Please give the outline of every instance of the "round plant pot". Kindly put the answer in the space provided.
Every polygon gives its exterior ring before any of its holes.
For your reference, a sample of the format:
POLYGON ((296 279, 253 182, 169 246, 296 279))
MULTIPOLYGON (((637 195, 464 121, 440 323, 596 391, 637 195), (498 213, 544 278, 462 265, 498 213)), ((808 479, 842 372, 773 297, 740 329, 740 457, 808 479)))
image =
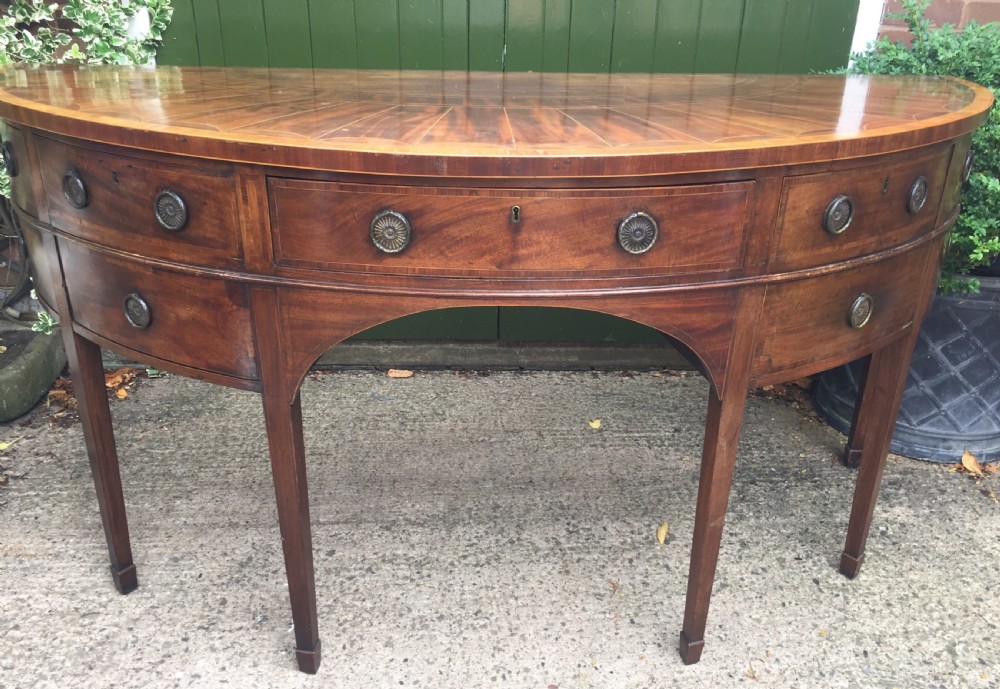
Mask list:
MULTIPOLYGON (((957 463, 967 448, 983 463, 1000 460, 1000 278, 982 277, 980 293, 975 295, 937 296, 922 326, 915 349, 891 445, 891 452, 916 459, 947 463, 957 463)), ((845 433, 849 431, 860 374, 859 361, 820 374, 815 389, 815 402, 820 412, 835 428, 845 433)))

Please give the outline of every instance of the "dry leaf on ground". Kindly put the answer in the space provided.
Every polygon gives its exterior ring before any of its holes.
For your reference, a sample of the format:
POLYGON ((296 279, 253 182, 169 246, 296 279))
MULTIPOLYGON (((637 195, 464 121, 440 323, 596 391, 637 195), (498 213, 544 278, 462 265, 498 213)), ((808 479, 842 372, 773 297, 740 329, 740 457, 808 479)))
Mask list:
POLYGON ((656 530, 656 538, 659 544, 664 544, 668 535, 669 531, 669 527, 668 522, 663 522, 656 530))
POLYGON ((410 370, 398 369, 389 369, 387 373, 388 377, 393 378, 410 378, 414 376, 414 372, 410 370))
POLYGON ((602 419, 595 419, 588 422, 589 428, 596 430, 600 429, 602 424, 602 419))
POLYGON ((984 473, 977 457, 971 453, 968 449, 966 449, 961 459, 961 464, 965 471, 978 478, 984 478, 984 473))

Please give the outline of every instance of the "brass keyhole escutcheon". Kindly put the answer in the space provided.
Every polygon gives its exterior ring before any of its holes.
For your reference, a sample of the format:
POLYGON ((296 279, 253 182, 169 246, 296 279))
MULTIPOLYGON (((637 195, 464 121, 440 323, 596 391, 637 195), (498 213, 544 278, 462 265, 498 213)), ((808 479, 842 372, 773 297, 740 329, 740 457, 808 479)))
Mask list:
POLYGON ((510 218, 512 223, 519 223, 521 219, 521 210, 520 206, 514 205, 511 209, 511 213, 510 218))

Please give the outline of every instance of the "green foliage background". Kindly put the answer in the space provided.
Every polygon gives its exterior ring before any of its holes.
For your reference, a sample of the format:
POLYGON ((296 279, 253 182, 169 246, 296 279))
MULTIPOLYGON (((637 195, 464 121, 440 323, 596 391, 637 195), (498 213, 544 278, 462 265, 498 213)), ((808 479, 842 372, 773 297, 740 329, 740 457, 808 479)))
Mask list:
MULTIPOLYGON (((854 55, 851 73, 884 74, 951 75, 975 82, 992 90, 995 97, 1000 95, 1000 25, 971 22, 957 32, 952 25, 933 27, 925 15, 931 0, 901 0, 903 11, 897 18, 903 19, 914 37, 911 45, 880 38, 863 53, 854 55)), ((945 258, 940 287, 945 292, 978 292, 979 281, 969 272, 992 262, 1000 253, 1000 108, 993 107, 985 124, 973 136, 975 168, 962 194, 962 212, 953 231, 951 248, 945 258)))
MULTIPOLYGON (((67 63, 106 64, 147 64, 152 62, 172 15, 171 0, 65 0, 61 2, 47 2, 40 0, 13 0, 0 17, 0 66, 12 63, 39 64, 67 63), (141 38, 129 37, 127 30, 130 18, 143 8, 149 12, 150 26, 148 34, 141 38)), ((9 196, 9 181, 5 171, 0 168, 0 195, 9 196)))

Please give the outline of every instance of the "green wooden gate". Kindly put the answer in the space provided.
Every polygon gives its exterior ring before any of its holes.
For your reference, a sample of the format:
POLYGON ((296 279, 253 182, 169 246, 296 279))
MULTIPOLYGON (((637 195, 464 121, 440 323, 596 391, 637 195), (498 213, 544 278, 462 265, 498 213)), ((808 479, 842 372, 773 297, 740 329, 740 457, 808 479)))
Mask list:
MULTIPOLYGON (((157 59, 171 65, 502 70, 513 71, 801 73, 844 66, 848 56, 860 0, 173 0, 174 16, 157 59)), ((665 339, 658 332, 618 319, 584 312, 548 310, 542 318, 536 309, 478 308, 449 310, 413 316, 375 328, 358 337, 366 339, 450 339, 514 341, 659 342, 665 339)))

